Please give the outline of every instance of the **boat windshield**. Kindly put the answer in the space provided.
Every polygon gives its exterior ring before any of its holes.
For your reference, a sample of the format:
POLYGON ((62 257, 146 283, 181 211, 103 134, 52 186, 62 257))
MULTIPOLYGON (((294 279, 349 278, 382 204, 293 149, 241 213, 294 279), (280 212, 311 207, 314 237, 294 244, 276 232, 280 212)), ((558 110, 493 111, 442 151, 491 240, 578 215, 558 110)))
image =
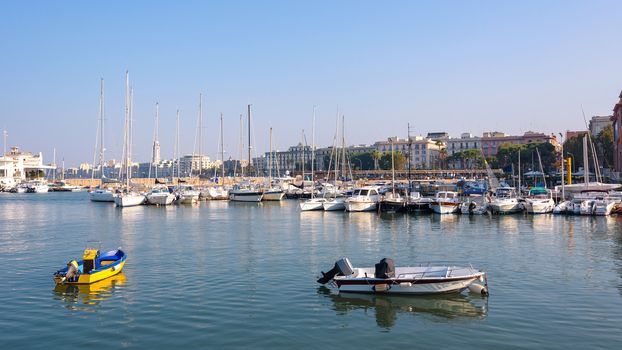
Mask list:
POLYGON ((497 198, 508 198, 513 196, 513 190, 511 189, 498 189, 496 193, 497 198))
POLYGON ((369 190, 363 189, 364 190, 360 190, 360 194, 358 195, 363 196, 368 196, 369 192, 369 190))

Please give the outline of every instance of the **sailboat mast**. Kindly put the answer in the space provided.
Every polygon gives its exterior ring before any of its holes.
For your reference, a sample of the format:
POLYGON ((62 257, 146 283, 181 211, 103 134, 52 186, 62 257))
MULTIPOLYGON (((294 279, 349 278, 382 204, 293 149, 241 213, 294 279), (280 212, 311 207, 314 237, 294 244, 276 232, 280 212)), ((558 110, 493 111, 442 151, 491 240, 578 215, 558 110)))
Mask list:
POLYGON ((104 90, 104 80, 105 79, 101 78, 100 83, 100 163, 101 177, 104 178, 104 168, 105 158, 104 151, 105 153, 104 132, 104 116, 105 110, 104 97, 105 99, 104 90))
POLYGON ((587 189, 589 185, 589 180, 590 172, 589 168, 588 151, 588 137, 586 134, 583 139, 583 151, 584 171, 583 169, 584 176, 584 180, 586 188, 587 189))
POLYGON ((269 186, 271 186, 272 182, 272 137, 272 127, 270 127, 269 132, 269 156, 268 160, 269 178, 269 186))
POLYGON ((220 131, 221 151, 222 171, 223 186, 224 184, 225 169, 224 160, 224 143, 223 124, 223 115, 224 114, 220 113, 220 131))
POLYGON ((248 174, 250 177, 251 157, 251 105, 249 104, 247 105, 248 119, 248 127, 247 125, 248 131, 248 174))
MULTIPOLYGON (((315 157, 315 128, 316 108, 315 104, 313 107, 312 133, 312 141, 311 168, 311 178, 313 185, 313 189, 315 186, 314 181, 314 177, 315 157)), ((312 188, 312 195, 314 191, 312 188)))
POLYGON ((346 166, 346 155, 345 136, 345 116, 342 115, 342 173, 345 179, 347 173, 346 166))
POLYGON ((202 174, 203 167, 202 160, 202 141, 203 121, 202 100, 202 95, 200 92, 199 101, 199 131, 198 129, 199 137, 198 145, 199 167, 199 178, 202 174))
MULTIPOLYGON (((180 114, 179 109, 177 109, 176 114, 176 136, 175 141, 174 158, 174 162, 176 162, 177 166, 177 172, 178 184, 179 182, 180 171, 179 142, 179 124, 180 114)), ((175 168, 173 168, 173 172, 172 176, 176 175, 175 174, 175 168)))
POLYGON ((394 155, 394 143, 392 138, 391 143, 391 153, 392 171, 392 192, 395 197, 395 174, 394 155))
POLYGON ((520 148, 518 151, 518 192, 520 196, 521 188, 521 159, 520 148))
POLYGON ((130 72, 126 71, 125 88, 125 105, 124 112, 125 116, 124 137, 124 144, 125 166, 126 187, 129 192, 129 163, 130 159, 128 143, 129 139, 129 132, 130 120, 129 122, 130 114, 129 110, 130 108, 130 102, 129 79, 129 73, 130 72))

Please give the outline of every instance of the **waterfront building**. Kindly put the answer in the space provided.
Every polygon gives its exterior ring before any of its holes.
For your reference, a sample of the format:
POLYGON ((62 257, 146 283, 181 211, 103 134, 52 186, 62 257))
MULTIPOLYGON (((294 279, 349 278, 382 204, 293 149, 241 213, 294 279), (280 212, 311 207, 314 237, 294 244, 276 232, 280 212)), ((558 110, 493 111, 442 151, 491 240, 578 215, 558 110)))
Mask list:
POLYGON ((380 152, 390 152, 392 149, 407 155, 411 152, 410 157, 411 164, 413 168, 426 169, 430 169, 438 165, 440 150, 446 146, 442 141, 438 140, 435 141, 429 138, 420 136, 412 136, 409 138, 401 138, 397 137, 390 137, 385 141, 379 141, 374 144, 375 149, 380 152))
POLYGON ((190 176, 193 174, 204 174, 206 170, 212 166, 209 156, 203 155, 186 155, 180 158, 180 171, 182 176, 190 176))
POLYGON ((18 147, 11 147, 10 151, 4 154, 4 156, 0 157, 0 181, 5 185, 10 185, 18 182, 45 177, 45 171, 57 168, 52 165, 44 165, 42 153, 34 154, 30 152, 21 152, 18 147))
POLYGON ((622 91, 619 96, 619 101, 615 105, 613 109, 613 114, 611 118, 612 123, 613 127, 614 145, 614 167, 619 177, 622 172, 622 91))
POLYGON ((543 133, 534 132, 530 131, 526 132, 522 135, 515 136, 511 135, 507 135, 504 133, 495 131, 493 132, 484 132, 481 141, 481 147, 484 157, 496 156, 500 146, 504 144, 517 144, 540 143, 550 143, 557 149, 559 146, 556 136, 552 134, 548 135, 543 133))
POLYGON ((481 150, 481 137, 476 137, 469 133, 462 133, 460 138, 447 138, 444 142, 446 146, 447 154, 448 156, 452 156, 456 153, 468 150, 481 150))
POLYGON ((604 129, 608 126, 612 125, 612 116, 593 116, 590 121, 589 124, 589 130, 592 135, 592 136, 596 136, 604 129))

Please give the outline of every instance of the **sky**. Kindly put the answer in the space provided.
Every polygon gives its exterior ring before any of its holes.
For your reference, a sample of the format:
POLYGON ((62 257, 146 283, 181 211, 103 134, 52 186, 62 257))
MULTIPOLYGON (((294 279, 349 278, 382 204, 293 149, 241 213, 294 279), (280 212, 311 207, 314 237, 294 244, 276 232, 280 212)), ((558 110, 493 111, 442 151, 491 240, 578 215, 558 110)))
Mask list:
POLYGON ((134 161, 147 161, 151 156, 156 101, 160 108, 159 140, 163 159, 173 157, 176 109, 180 109, 180 153, 197 153, 196 136, 199 98, 202 93, 204 123, 202 150, 216 159, 219 142, 219 115, 223 113, 225 158, 240 158, 240 116, 252 104, 253 156, 269 150, 269 127, 273 128, 274 149, 282 150, 301 141, 303 132, 309 145, 313 142, 313 114, 315 106, 315 143, 319 146, 332 145, 338 113, 345 117, 347 144, 371 144, 391 136, 407 136, 409 123, 413 136, 442 131, 458 138, 465 131, 479 136, 487 130, 517 134, 532 131, 551 133, 585 129, 582 108, 587 116, 610 114, 622 88, 622 48, 619 37, 621 1, 323 1, 1 1, 0 5, 0 127, 8 132, 7 143, 28 151, 44 153, 44 163, 51 163, 53 150, 69 167, 93 160, 98 120, 100 79, 105 79, 105 138, 107 159, 120 159, 123 140, 124 75, 127 69, 134 92, 134 161))

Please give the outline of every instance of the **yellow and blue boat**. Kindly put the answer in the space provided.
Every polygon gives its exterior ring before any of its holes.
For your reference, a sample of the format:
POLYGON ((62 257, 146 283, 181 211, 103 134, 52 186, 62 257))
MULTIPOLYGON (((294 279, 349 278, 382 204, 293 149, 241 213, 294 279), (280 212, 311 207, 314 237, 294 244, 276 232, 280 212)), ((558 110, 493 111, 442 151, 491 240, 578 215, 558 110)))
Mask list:
POLYGON ((78 261, 74 260, 70 261, 65 268, 59 270, 54 273, 54 280, 56 284, 89 284, 97 282, 118 274, 123 269, 127 256, 121 249, 113 250, 101 255, 99 250, 92 248, 86 248, 82 260, 78 261))

